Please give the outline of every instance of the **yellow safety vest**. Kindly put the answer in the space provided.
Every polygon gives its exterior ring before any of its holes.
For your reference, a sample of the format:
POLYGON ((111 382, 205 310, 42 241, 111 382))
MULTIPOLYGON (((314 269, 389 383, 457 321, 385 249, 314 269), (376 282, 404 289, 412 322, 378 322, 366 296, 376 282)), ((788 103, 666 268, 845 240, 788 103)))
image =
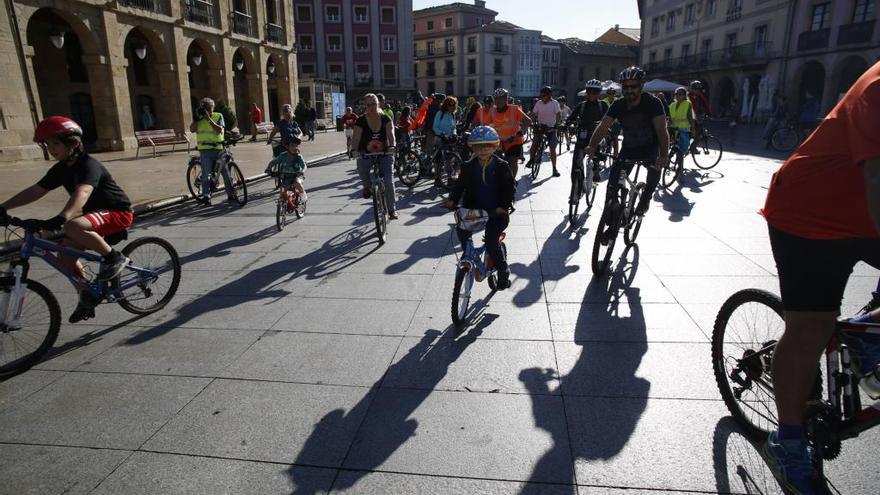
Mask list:
MULTIPOLYGON (((224 141, 224 130, 216 131, 206 119, 202 119, 197 122, 196 140, 198 150, 221 150, 224 148, 219 144, 204 144, 207 143, 218 143, 224 141)), ((222 114, 215 112, 209 117, 216 123, 222 118, 222 114)))
POLYGON ((691 103, 685 99, 684 101, 672 103, 669 107, 670 120, 673 128, 680 129, 690 129, 690 123, 688 119, 691 109, 691 103))
POLYGON ((609 108, 616 100, 616 98, 615 97, 608 96, 603 100, 608 104, 609 108))

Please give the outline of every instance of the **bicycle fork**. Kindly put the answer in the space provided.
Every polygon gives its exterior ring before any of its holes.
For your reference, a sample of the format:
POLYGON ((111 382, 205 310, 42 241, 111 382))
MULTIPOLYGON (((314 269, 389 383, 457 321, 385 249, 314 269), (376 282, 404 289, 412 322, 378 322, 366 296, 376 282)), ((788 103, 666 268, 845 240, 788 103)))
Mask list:
POLYGON ((8 293, 0 293, 0 315, 4 318, 0 322, 0 331, 6 332, 20 329, 20 322, 27 285, 23 281, 25 271, 23 265, 15 265, 12 272, 15 280, 12 290, 8 293))

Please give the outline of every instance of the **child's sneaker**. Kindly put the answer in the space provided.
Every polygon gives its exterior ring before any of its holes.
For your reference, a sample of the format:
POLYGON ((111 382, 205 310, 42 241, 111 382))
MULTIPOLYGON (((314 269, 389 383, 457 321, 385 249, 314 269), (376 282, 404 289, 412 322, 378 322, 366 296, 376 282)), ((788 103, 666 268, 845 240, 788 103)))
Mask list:
POLYGON ((774 431, 770 433, 763 449, 764 455, 785 493, 796 495, 831 495, 824 478, 819 475, 812 462, 812 450, 803 438, 790 440, 778 440, 778 433, 774 431))

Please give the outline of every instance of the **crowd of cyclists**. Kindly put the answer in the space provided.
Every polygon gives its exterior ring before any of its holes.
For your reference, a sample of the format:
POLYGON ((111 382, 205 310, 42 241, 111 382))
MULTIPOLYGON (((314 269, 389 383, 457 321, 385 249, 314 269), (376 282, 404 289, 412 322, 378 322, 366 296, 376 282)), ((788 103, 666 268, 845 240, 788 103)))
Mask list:
MULTIPOLYGON (((635 213, 644 216, 669 156, 671 126, 685 151, 700 121, 696 117, 710 112, 699 82, 675 90, 675 100, 668 108, 657 97, 644 91, 646 71, 632 66, 618 75, 622 96, 595 79, 585 83, 585 100, 570 108, 563 99, 555 100, 552 88, 545 87, 528 112, 501 87, 480 101, 471 98, 460 108, 456 97, 435 93, 395 116, 378 94, 364 96, 365 112, 358 116, 348 108, 343 120, 349 154, 358 154, 357 169, 363 185, 363 198, 370 197, 371 167, 364 155, 384 154, 380 162, 390 219, 398 219, 393 181, 394 151, 422 140, 424 154, 430 156, 433 148, 465 140, 472 154, 454 174, 445 208, 463 207, 487 212, 486 247, 498 267, 498 290, 509 287, 509 267, 498 241, 513 211, 520 162, 525 161, 524 146, 530 126, 534 142, 546 136, 554 177, 560 176, 556 166, 558 138, 564 132, 567 151, 573 138, 573 162, 587 161, 596 173, 604 155, 612 159, 609 176, 616 177, 634 162, 649 163, 646 187, 635 213)), ((846 283, 854 265, 861 260, 880 268, 880 149, 877 144, 880 103, 880 65, 876 63, 856 83, 817 129, 773 177, 763 212, 767 220, 785 308, 786 331, 777 346, 773 366, 780 427, 769 437, 765 447, 781 481, 793 494, 827 493, 827 488, 811 463, 802 425, 805 403, 813 384, 818 356, 831 336, 846 283)), ((61 212, 47 220, 34 220, 27 224, 30 230, 63 230, 66 245, 96 251, 104 257, 103 269, 96 278, 109 281, 118 275, 129 260, 105 242, 104 237, 128 229, 133 221, 131 202, 104 166, 83 149, 81 126, 69 118, 52 116, 39 123, 33 138, 58 161, 41 180, 0 204, 0 223, 8 224, 7 211, 33 202, 61 186, 71 195, 61 212)), ((301 178, 306 166, 299 154, 299 131, 287 106, 283 116, 290 124, 275 127, 282 137, 271 165, 290 169, 296 177, 285 185, 305 195, 301 178)), ((204 164, 214 159, 223 137, 223 118, 206 99, 192 122, 204 164)), ((69 321, 76 322, 94 316, 95 301, 81 300, 69 321)), ((86 276, 78 259, 64 259, 82 277, 86 276)), ((618 183, 609 179, 607 197, 613 197, 618 183)), ((877 310, 862 319, 867 322, 879 321, 877 310)), ((462 244, 472 233, 458 229, 462 244)), ((530 164, 542 150, 531 149, 530 164)))

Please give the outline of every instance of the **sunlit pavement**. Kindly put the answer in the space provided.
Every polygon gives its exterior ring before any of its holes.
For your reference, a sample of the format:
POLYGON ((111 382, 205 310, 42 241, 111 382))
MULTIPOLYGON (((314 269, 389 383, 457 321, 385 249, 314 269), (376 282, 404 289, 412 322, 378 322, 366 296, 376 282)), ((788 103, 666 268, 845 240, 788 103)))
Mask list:
MULTIPOLYGON (((63 327, 53 356, 32 370, 0 384, 0 493, 214 493, 589 494, 676 492, 781 493, 756 449, 735 429, 721 400, 712 373, 708 336, 721 302, 745 286, 778 290, 764 221, 757 213, 778 160, 728 153, 716 170, 688 170, 679 186, 655 196, 635 247, 624 252, 619 242, 611 276, 593 278, 589 262, 599 205, 572 228, 566 223, 570 154, 560 156, 561 178, 551 178, 548 162, 535 182, 522 176, 507 241, 513 275, 513 287, 491 296, 485 284, 478 284, 472 324, 460 332, 451 327, 450 308, 456 247, 450 228, 452 217, 438 206, 441 197, 425 180, 413 190, 398 188, 400 219, 390 223, 388 243, 377 245, 368 201, 362 200, 353 162, 340 162, 307 171, 308 214, 278 233, 275 226, 275 194, 264 184, 254 187, 247 207, 186 207, 141 219, 134 234, 160 236, 174 243, 184 263, 182 284, 174 302, 160 313, 137 319, 114 306, 101 306, 95 320, 63 327)), ((829 477, 844 494, 874 494, 879 483, 875 432, 844 444, 842 456, 827 466, 829 477)), ((862 305, 877 280, 878 272, 860 265, 847 287, 845 306, 850 310, 862 305)), ((37 261, 31 275, 46 282, 61 299, 64 319, 74 307, 74 293, 37 261)))

